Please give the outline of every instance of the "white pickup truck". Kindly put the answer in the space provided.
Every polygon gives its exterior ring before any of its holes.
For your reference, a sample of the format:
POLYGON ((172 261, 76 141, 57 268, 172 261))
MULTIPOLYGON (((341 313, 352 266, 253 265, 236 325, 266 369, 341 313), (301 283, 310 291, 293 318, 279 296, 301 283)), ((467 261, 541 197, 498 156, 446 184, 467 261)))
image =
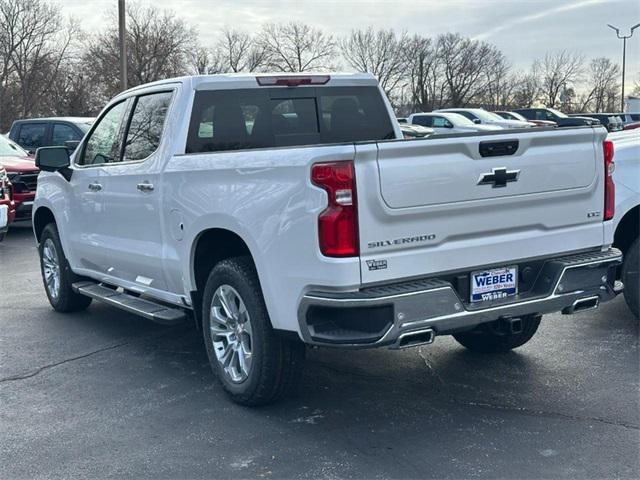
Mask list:
POLYGON ((637 319, 640 315, 640 193, 640 134, 635 130, 610 133, 608 137, 614 144, 616 163, 614 178, 616 186, 616 196, 615 215, 613 219, 614 231, 614 246, 622 251, 624 256, 624 263, 619 273, 625 287, 624 292, 625 299, 630 309, 637 319))
POLYGON ((117 96, 106 107, 71 157, 63 147, 39 148, 35 161, 41 170, 33 218, 46 293, 53 308, 63 313, 86 308, 93 298, 161 323, 174 324, 191 315, 202 330, 211 366, 234 401, 251 405, 269 403, 289 391, 300 373, 306 344, 345 348, 406 347, 433 342, 435 336, 452 334, 464 347, 483 352, 501 352, 523 345, 534 335, 544 312, 571 313, 596 307, 623 289, 615 277, 622 253, 613 247, 613 152, 603 127, 513 130, 403 140, 390 105, 374 78, 367 75, 221 75, 179 78, 136 87, 117 96))

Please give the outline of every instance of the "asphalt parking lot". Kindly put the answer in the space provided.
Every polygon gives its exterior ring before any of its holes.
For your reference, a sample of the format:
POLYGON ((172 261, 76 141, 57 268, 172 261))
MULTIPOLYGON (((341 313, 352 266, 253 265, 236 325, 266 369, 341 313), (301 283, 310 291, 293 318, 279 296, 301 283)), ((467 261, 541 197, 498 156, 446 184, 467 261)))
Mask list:
POLYGON ((237 406, 226 399, 210 371, 200 335, 189 325, 167 328, 97 303, 81 314, 61 315, 50 310, 40 279, 35 245, 28 229, 13 229, 0 247, 0 478, 75 478, 104 477, 169 478, 636 478, 640 477, 640 430, 638 326, 621 297, 597 310, 572 316, 548 315, 535 338, 521 349, 505 355, 485 356, 468 352, 449 337, 438 337, 433 345, 401 351, 380 350, 349 352, 309 349, 306 375, 299 396, 277 405, 253 410, 237 406))

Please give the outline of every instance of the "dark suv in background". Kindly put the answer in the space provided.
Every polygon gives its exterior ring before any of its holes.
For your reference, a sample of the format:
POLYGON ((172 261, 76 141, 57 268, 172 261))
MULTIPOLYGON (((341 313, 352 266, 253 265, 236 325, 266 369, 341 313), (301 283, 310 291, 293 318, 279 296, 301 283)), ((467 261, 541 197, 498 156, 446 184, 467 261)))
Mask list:
POLYGON ((524 109, 516 109, 512 111, 520 114, 528 120, 542 120, 555 122, 560 127, 566 127, 599 125, 599 121, 593 118, 586 116, 573 116, 571 117, 559 111, 552 108, 526 108, 524 109))
POLYGON ((14 121, 8 136, 12 140, 30 153, 35 153, 36 148, 48 146, 66 146, 73 150, 91 126, 95 118, 83 117, 53 117, 49 118, 27 119, 14 121))
POLYGON ((577 114, 570 114, 571 117, 588 117, 593 118, 599 121, 602 125, 606 127, 609 132, 613 132, 623 130, 623 123, 621 118, 614 113, 581 113, 577 114))

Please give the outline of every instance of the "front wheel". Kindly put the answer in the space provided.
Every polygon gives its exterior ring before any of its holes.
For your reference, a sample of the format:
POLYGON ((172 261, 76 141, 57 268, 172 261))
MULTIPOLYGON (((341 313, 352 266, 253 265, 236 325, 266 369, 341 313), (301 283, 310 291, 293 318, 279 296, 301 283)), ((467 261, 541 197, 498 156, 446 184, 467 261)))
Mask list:
POLYGON ((63 251, 56 225, 51 223, 43 229, 39 246, 41 273, 46 293, 52 307, 58 312, 72 312, 84 310, 90 305, 92 298, 78 294, 72 290, 72 284, 79 279, 71 270, 63 251))
POLYGON ((640 282, 639 278, 640 264, 639 258, 640 254, 640 244, 637 238, 628 249, 625 256, 622 271, 622 280, 624 284, 624 294, 625 300, 629 308, 637 319, 639 317, 640 303, 640 282))
POLYGON ((472 331, 455 334, 454 337, 460 344, 470 350, 482 353, 501 353, 509 351, 525 344, 533 337, 537 330, 542 317, 539 315, 529 315, 521 318, 521 329, 516 333, 509 331, 501 326, 501 322, 499 321, 481 325, 472 331))
POLYGON ((203 297, 203 335, 211 367, 217 375, 224 389, 236 403, 251 406, 261 405, 273 402, 291 392, 296 386, 301 375, 305 352, 304 344, 287 340, 277 335, 272 329, 253 262, 247 257, 236 257, 219 262, 211 271, 206 284, 203 297))

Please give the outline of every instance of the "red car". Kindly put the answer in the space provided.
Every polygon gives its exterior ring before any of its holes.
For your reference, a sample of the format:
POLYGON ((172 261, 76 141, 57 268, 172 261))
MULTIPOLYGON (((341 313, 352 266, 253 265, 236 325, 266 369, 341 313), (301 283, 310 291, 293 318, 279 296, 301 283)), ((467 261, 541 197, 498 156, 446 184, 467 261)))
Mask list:
POLYGON ((19 145, 0 134, 0 166, 5 168, 8 179, 12 186, 13 200, 15 207, 15 221, 30 220, 32 207, 36 191, 39 169, 35 166, 34 159, 24 150, 19 145))
POLYGON ((13 221, 15 217, 15 205, 12 198, 12 188, 5 169, 0 164, 0 241, 3 240, 9 226, 13 221))

